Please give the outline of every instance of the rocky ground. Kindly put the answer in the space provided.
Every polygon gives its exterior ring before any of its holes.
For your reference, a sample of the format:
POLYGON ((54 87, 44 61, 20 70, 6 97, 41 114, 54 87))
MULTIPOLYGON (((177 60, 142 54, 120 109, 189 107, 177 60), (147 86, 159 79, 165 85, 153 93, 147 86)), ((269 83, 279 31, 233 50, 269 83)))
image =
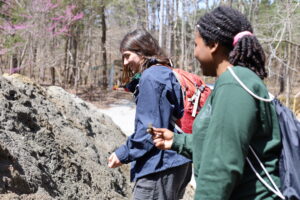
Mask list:
MULTIPOLYGON (((106 109, 108 105, 115 104, 122 99, 126 101, 132 101, 131 94, 117 91, 107 92, 81 93, 81 97, 92 102, 93 104, 87 102, 67 92, 61 88, 53 86, 45 88, 34 83, 25 77, 18 75, 0 77, 0 195, 0 199, 40 199, 124 199, 130 199, 132 185, 129 181, 129 165, 125 165, 117 169, 108 169, 107 164, 107 158, 113 150, 126 141, 126 137, 119 127, 106 115, 100 112, 99 108, 106 109)), ((194 189, 189 186, 184 199, 192 199, 194 189)))

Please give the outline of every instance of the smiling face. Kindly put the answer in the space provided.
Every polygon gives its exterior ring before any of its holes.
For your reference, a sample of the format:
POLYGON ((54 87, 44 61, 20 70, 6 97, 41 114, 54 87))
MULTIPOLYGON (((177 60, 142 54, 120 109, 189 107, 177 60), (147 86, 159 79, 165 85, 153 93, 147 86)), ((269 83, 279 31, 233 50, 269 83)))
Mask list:
POLYGON ((143 60, 139 55, 131 51, 124 51, 122 54, 123 59, 123 63, 124 67, 129 67, 131 71, 135 74, 135 73, 140 72, 140 67, 143 60))
POLYGON ((204 41, 202 37, 200 35, 198 31, 195 31, 195 42, 194 55, 196 59, 200 62, 203 75, 208 76, 216 76, 216 70, 214 66, 213 59, 213 54, 212 56, 213 50, 212 52, 214 45, 207 45, 204 41))

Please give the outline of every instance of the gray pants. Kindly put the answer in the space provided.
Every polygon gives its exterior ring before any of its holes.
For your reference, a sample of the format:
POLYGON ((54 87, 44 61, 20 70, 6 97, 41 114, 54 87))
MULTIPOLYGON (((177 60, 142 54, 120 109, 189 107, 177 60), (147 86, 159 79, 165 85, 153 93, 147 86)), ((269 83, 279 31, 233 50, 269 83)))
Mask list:
POLYGON ((182 199, 185 191, 185 188, 191 179, 192 171, 192 163, 188 163, 183 165, 176 167, 168 169, 164 171, 148 175, 138 179, 135 184, 133 191, 133 200, 175 200, 182 199))

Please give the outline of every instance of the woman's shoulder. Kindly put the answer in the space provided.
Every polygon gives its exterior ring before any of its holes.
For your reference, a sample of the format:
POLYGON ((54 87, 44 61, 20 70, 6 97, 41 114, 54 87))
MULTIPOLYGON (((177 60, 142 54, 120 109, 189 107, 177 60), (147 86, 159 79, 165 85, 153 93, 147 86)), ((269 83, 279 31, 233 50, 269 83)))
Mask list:
POLYGON ((141 79, 142 80, 157 81, 163 83, 169 79, 170 79, 170 74, 172 74, 172 70, 169 67, 161 65, 154 65, 144 71, 142 74, 141 79))
POLYGON ((148 74, 146 73, 157 74, 161 74, 162 72, 164 73, 168 73, 172 72, 171 68, 167 66, 161 65, 154 65, 150 67, 143 72, 144 75, 144 73, 148 74))
MULTIPOLYGON (((232 68, 237 77, 246 85, 250 86, 258 86, 265 87, 264 82, 251 70, 245 67, 237 66, 236 66, 232 68)), ((225 84, 239 84, 233 76, 229 71, 230 70, 226 70, 219 78, 218 80, 219 84, 218 84, 219 86, 225 84)))
MULTIPOLYGON (((243 67, 236 66, 232 68, 235 74, 246 87, 257 95, 258 95, 264 98, 268 96, 268 90, 266 86, 262 80, 251 70, 247 68, 243 67)), ((220 88, 225 88, 229 90, 233 88, 238 87, 243 88, 240 84, 233 76, 229 71, 230 70, 226 70, 219 78, 216 83, 215 86, 214 91, 216 91, 220 88), (223 86, 227 86, 228 87, 223 87, 223 86)))

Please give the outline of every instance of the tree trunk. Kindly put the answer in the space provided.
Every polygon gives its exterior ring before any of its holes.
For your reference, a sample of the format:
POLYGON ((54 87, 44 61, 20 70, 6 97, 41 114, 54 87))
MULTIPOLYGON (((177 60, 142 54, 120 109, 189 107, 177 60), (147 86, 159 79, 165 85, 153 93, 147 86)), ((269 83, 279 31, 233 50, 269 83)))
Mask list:
POLYGON ((185 69, 185 55, 186 53, 185 48, 186 44, 185 40, 186 34, 186 28, 185 30, 186 25, 185 16, 184 18, 185 14, 185 3, 186 2, 182 1, 182 14, 181 31, 181 60, 180 67, 183 69, 185 69))
POLYGON ((284 64, 281 64, 280 67, 279 81, 279 85, 280 89, 279 90, 279 94, 284 92, 285 90, 285 68, 284 64))
POLYGON ((18 60, 17 55, 15 52, 11 57, 11 68, 10 72, 13 73, 15 73, 17 71, 18 65, 18 60))
POLYGON ((146 10, 148 9, 145 9, 147 5, 146 0, 144 0, 143 4, 141 6, 141 1, 135 0, 133 2, 133 3, 135 7, 135 9, 137 13, 138 18, 137 25, 139 27, 141 27, 146 28, 147 26, 147 12, 146 10))
POLYGON ((255 19, 257 18, 259 9, 258 8, 258 2, 257 0, 253 0, 253 2, 252 0, 250 4, 249 15, 249 19, 253 27, 254 27, 257 20, 255 19))
POLYGON ((69 74, 69 58, 68 54, 69 48, 69 37, 66 38, 65 46, 65 50, 64 55, 65 53, 64 60, 64 64, 63 77, 64 77, 63 84, 64 89, 67 86, 69 74))
MULTIPOLYGON (((291 53, 292 47, 290 42, 288 42, 287 45, 287 58, 286 75, 287 79, 286 80, 286 106, 290 107, 289 106, 290 104, 291 88, 291 70, 288 68, 291 67, 291 59, 292 51, 291 53)), ((292 41, 292 32, 291 15, 291 5, 289 1, 288 0, 286 4, 287 10, 287 39, 288 41, 292 41)))
POLYGON ((163 28, 164 14, 163 16, 164 12, 164 0, 160 0, 160 9, 159 18, 160 22, 159 29, 159 46, 162 47, 163 45, 163 28))
POLYGON ((156 14, 157 4, 155 0, 151 0, 150 7, 151 5, 151 17, 152 25, 149 27, 151 27, 150 30, 154 33, 156 25, 156 19, 157 21, 156 14))
POLYGON ((149 19, 148 21, 149 16, 148 5, 148 0, 144 0, 144 4, 145 2, 144 7, 145 14, 144 18, 145 28, 149 29, 149 19))
POLYGON ((51 85, 55 85, 55 68, 53 67, 50 68, 51 78, 51 85))
POLYGON ((173 3, 172 5, 172 0, 167 0, 167 9, 166 7, 168 23, 167 28, 168 26, 167 37, 167 44, 166 46, 167 52, 169 56, 173 55, 172 48, 173 50, 172 46, 173 40, 172 42, 173 36, 173 32, 172 30, 174 22, 172 18, 174 14, 173 3))
POLYGON ((76 36, 72 36, 70 39, 70 51, 71 55, 70 58, 71 70, 72 68, 71 73, 69 77, 68 83, 71 85, 75 86, 76 79, 77 75, 77 57, 77 50, 78 44, 77 40, 78 36, 77 34, 73 34, 76 36))
POLYGON ((37 48, 35 44, 34 43, 32 48, 33 48, 32 52, 33 50, 33 61, 31 65, 30 63, 30 78, 35 78, 34 71, 35 67, 36 69, 37 55, 37 48))
POLYGON ((179 54, 177 50, 178 50, 178 0, 172 0, 174 1, 174 5, 175 13, 174 12, 175 17, 175 21, 173 29, 174 31, 173 42, 174 40, 174 49, 171 55, 172 55, 176 56, 174 58, 174 64, 176 67, 180 67, 179 65, 179 61, 178 59, 179 55, 177 54, 179 54))
POLYGON ((106 21, 105 10, 105 6, 104 1, 102 1, 101 10, 100 9, 101 14, 101 18, 102 32, 101 42, 102 58, 103 76, 103 80, 102 85, 104 89, 107 89, 108 84, 107 79, 107 60, 106 43, 106 21))

